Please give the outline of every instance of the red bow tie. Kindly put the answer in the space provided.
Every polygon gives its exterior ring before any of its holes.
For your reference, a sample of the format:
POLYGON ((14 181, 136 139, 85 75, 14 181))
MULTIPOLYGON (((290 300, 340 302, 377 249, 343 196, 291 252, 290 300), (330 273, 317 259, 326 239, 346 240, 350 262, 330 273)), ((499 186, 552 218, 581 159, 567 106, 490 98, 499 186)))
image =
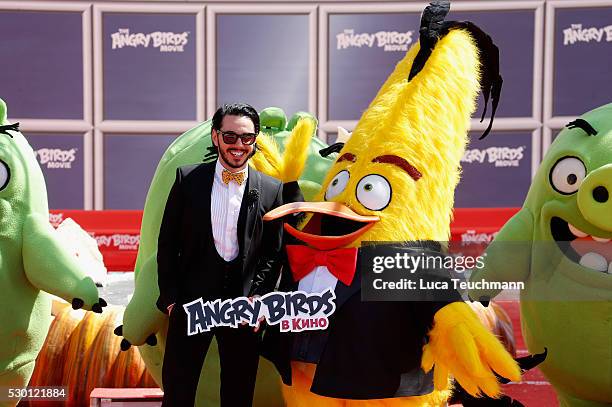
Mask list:
POLYGON ((347 286, 351 284, 355 274, 358 248, 344 248, 326 251, 322 251, 301 245, 287 245, 287 252, 293 276, 295 281, 299 281, 313 270, 317 266, 324 266, 339 280, 347 286))

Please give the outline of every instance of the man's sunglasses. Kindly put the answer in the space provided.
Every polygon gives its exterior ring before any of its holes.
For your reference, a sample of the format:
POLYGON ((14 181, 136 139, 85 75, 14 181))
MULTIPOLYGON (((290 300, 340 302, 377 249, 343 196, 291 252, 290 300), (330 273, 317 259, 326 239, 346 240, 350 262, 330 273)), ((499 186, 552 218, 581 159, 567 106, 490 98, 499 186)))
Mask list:
POLYGON ((237 134, 231 131, 225 132, 220 130, 216 130, 222 137, 225 144, 235 144, 240 137, 243 145, 251 145, 256 141, 257 134, 251 133, 237 134))

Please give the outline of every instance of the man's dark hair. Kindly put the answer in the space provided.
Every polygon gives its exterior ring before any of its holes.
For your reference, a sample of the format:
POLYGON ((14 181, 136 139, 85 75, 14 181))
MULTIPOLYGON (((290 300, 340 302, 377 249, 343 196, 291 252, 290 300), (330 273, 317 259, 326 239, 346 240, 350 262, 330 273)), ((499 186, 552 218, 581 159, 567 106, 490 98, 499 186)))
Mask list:
POLYGON ((253 122, 255 135, 259 133, 260 125, 259 116, 256 110, 251 106, 245 103, 235 103, 231 104, 225 104, 217 109, 212 119, 212 129, 220 130, 223 118, 227 115, 240 116, 249 118, 253 122))
MULTIPOLYGON (((213 115, 211 128, 216 130, 220 130, 223 118, 227 115, 231 115, 250 118, 249 119, 253 122, 255 134, 258 134, 260 129, 260 122, 258 113, 253 107, 245 103, 236 103, 232 104, 225 104, 218 108, 214 115, 213 115)), ((204 157, 204 162, 214 158, 215 160, 218 156, 218 148, 212 143, 210 144, 204 157)), ((255 143, 251 156, 252 157, 258 149, 257 143, 255 143)))

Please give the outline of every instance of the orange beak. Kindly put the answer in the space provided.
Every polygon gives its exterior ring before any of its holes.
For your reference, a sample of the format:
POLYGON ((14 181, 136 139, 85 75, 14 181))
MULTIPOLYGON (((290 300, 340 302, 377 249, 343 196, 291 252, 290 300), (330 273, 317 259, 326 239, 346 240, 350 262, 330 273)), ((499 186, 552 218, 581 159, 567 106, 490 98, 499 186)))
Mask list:
POLYGON ((284 223, 284 228, 289 234, 315 248, 321 250, 330 250, 346 246, 351 243, 373 226, 376 222, 381 219, 377 216, 365 216, 357 214, 347 206, 337 202, 296 202, 280 206, 264 215, 263 220, 266 221, 277 219, 292 214, 302 212, 313 213, 314 215, 302 230, 298 230, 288 224, 284 223), (336 236, 326 236, 316 233, 321 227, 321 216, 324 215, 364 224, 365 225, 352 232, 347 234, 336 236))

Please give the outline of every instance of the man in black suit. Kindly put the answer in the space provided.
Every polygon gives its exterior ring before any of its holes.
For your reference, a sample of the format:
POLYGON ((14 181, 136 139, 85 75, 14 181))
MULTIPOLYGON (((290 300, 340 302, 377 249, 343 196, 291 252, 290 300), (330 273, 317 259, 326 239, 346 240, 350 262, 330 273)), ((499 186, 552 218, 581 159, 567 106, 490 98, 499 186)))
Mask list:
POLYGON ((187 336, 187 315, 182 305, 202 297, 203 301, 261 295, 273 290, 280 273, 279 255, 282 238, 282 224, 278 222, 272 224, 264 223, 261 216, 283 203, 283 184, 277 180, 248 167, 248 160, 256 152, 255 143, 259 128, 259 118, 255 109, 245 104, 233 104, 220 107, 212 118, 212 141, 218 152, 218 159, 212 162, 178 168, 175 182, 170 192, 163 217, 158 242, 158 281, 160 294, 157 305, 160 310, 170 315, 170 319, 162 375, 164 390, 163 407, 193 407, 203 361, 214 335, 217 339, 221 368, 220 405, 234 407, 251 406, 259 357, 258 353, 259 333, 247 325, 238 328, 216 327, 209 332, 187 336))

